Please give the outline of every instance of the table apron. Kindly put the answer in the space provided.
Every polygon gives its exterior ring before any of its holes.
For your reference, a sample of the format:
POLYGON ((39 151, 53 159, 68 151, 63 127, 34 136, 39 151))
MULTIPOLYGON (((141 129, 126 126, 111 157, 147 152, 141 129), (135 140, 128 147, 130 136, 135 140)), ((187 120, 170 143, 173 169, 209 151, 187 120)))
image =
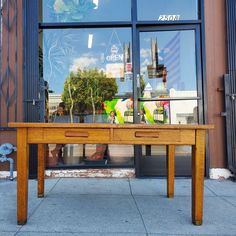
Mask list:
POLYGON ((157 129, 153 130, 139 129, 122 129, 100 128, 101 129, 88 128, 28 128, 27 141, 29 144, 50 143, 60 143, 67 144, 71 143, 76 144, 94 144, 98 143, 111 144, 140 144, 152 145, 156 144, 165 145, 171 144, 178 145, 195 145, 195 130, 169 129, 157 129))

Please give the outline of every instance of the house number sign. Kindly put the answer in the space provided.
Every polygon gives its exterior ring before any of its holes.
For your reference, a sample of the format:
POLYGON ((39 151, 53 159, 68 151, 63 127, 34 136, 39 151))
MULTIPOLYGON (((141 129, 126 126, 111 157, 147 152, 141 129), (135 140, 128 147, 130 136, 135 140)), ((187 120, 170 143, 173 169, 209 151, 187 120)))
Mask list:
POLYGON ((159 15, 158 21, 176 21, 180 20, 180 15, 159 15))

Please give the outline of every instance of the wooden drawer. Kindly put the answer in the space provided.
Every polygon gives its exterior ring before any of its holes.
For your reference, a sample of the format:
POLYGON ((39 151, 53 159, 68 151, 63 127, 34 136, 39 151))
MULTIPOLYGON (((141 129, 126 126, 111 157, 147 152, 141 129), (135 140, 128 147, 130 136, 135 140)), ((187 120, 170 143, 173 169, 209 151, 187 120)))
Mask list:
POLYGON ((29 136, 30 143, 32 143, 36 142, 38 138, 43 138, 45 144, 46 143, 104 143, 109 142, 110 138, 110 131, 107 129, 92 129, 85 128, 87 129, 81 128, 76 129, 70 128, 59 128, 61 129, 53 128, 45 128, 40 132, 36 134, 31 133, 30 138, 29 136))
POLYGON ((132 141, 132 139, 134 144, 194 144, 195 142, 195 131, 193 130, 160 130, 155 130, 135 129, 137 130, 131 129, 122 130, 120 129, 115 129, 113 133, 113 140, 122 143, 128 143, 132 141))

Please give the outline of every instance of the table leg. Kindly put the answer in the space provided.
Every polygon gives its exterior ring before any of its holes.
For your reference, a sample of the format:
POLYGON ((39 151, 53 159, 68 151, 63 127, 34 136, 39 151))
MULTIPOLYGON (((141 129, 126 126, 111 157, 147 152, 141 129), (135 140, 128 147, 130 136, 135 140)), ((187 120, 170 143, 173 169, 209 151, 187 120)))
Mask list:
POLYGON ((44 197, 44 183, 45 167, 45 144, 38 144, 38 197, 40 198, 44 197))
POLYGON ((205 155, 205 130, 196 130, 196 143, 192 148, 192 201, 192 220, 193 224, 197 225, 201 225, 202 223, 203 211, 203 205, 204 183, 204 177, 205 155))
POLYGON ((27 220, 28 200, 28 181, 29 161, 29 146, 27 143, 27 129, 25 128, 18 128, 17 131, 17 223, 20 225, 26 224, 27 220))
POLYGON ((167 145, 167 161, 166 159, 167 165, 167 197, 169 198, 173 198, 174 196, 174 186, 175 168, 175 145, 167 145))

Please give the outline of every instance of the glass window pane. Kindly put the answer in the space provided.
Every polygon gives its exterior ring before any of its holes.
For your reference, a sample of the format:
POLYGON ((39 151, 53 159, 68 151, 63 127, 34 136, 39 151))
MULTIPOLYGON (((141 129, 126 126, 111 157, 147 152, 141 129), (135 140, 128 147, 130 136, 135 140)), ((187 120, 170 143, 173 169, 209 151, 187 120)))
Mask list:
POLYGON ((43 22, 95 22, 100 21, 98 22, 111 21, 131 21, 131 4, 130 0, 42 0, 43 18, 43 22))
MULTIPOLYGON (((48 29, 43 30, 40 40, 40 71, 47 85, 46 118, 48 122, 65 123, 114 123, 118 124, 129 123, 133 123, 133 100, 132 96, 133 92, 132 84, 133 78, 131 55, 131 28, 107 28, 105 29, 48 29)), ((48 166, 67 165, 133 165, 133 145, 109 145, 103 144, 91 145, 59 144, 55 145, 51 144, 48 147, 48 166)))
MULTIPOLYGON (((133 93, 132 84, 133 77, 131 55, 131 30, 128 28, 87 29, 43 30, 43 74, 44 80, 48 82, 49 100, 49 121, 54 119, 53 114, 61 102, 67 114, 67 119, 63 122, 107 122, 111 111, 116 111, 116 123, 123 123, 127 120, 125 116, 128 111, 131 113, 133 108, 132 93, 133 93)), ((62 119, 57 116, 56 119, 62 119)))
POLYGON ((46 167, 79 166, 94 166, 92 167, 101 166, 121 166, 119 165, 126 166, 130 166, 130 167, 134 165, 134 145, 124 145, 108 144, 110 145, 102 144, 48 144, 47 146, 46 167))
MULTIPOLYGON (((177 101, 173 100, 175 101, 149 101, 141 102, 139 103, 140 111, 140 121, 141 123, 152 124, 197 124, 198 122, 198 111, 197 100, 185 100, 177 101)), ((180 98, 182 97, 178 95, 180 94, 173 94, 171 91, 170 96, 170 98, 174 95, 175 98, 179 97, 180 98)))
POLYGON ((137 0, 138 10, 138 20, 143 21, 153 20, 154 21, 168 21, 189 20, 194 20, 198 19, 198 0, 144 0, 137 0))
MULTIPOLYGON (((197 124, 198 122, 198 108, 197 101, 195 100, 184 100, 180 101, 170 101, 170 111, 169 109, 170 117, 170 123, 173 124, 197 124)), ((176 97, 176 94, 173 95, 176 97)))
POLYGON ((195 32, 191 29, 186 31, 170 31, 140 32, 140 59, 141 91, 141 97, 145 98, 168 97, 172 96, 185 97, 197 97, 196 55, 195 48, 195 32))
MULTIPOLYGON (((142 156, 145 158, 155 157, 156 158, 163 158, 165 162, 166 156, 166 145, 151 145, 150 147, 146 145, 142 145, 142 156)), ((175 157, 178 156, 185 156, 191 158, 191 154, 192 148, 191 146, 176 145, 175 148, 175 157)), ((165 167, 166 166, 162 167, 165 168, 165 167)))

